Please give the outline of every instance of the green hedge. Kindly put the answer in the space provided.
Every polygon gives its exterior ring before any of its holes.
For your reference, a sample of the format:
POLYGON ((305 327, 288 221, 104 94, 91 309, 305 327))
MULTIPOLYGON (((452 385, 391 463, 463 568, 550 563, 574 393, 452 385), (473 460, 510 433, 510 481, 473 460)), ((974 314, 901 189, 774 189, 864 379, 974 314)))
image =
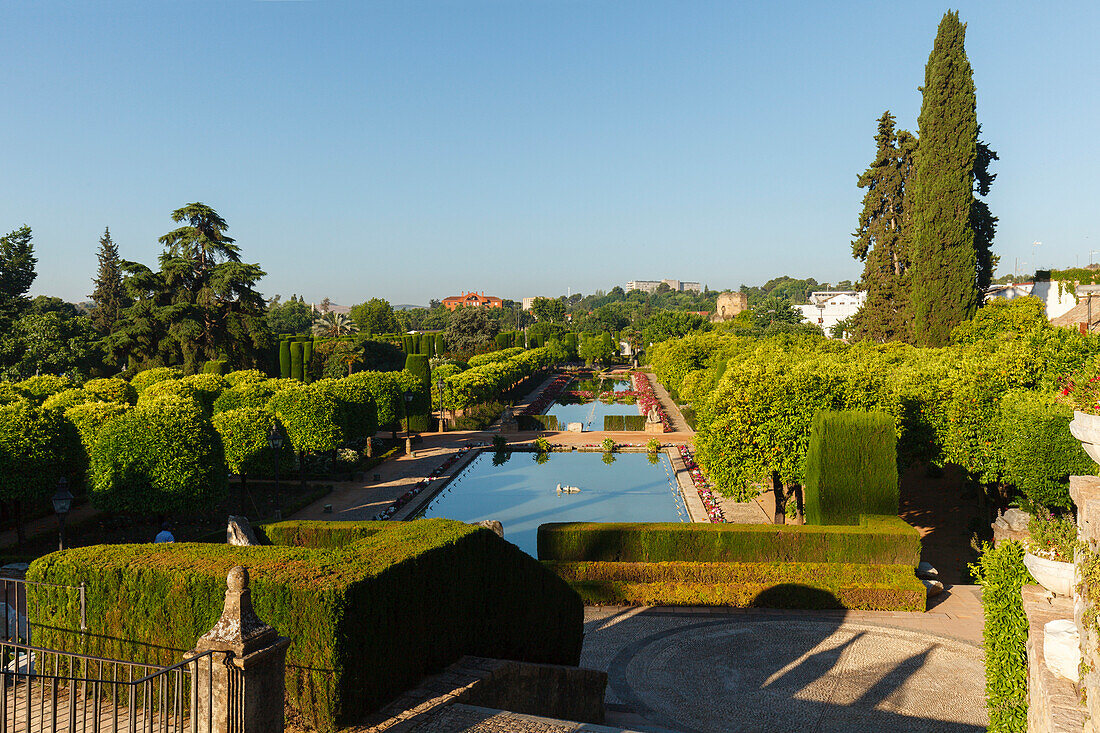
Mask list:
POLYGON ((342 549, 364 538, 375 534, 391 526, 391 522, 379 521, 345 522, 319 521, 286 521, 255 525, 257 536, 272 545, 332 549, 342 549))
POLYGON ((536 430, 559 431, 563 429, 563 427, 556 416, 550 415, 521 415, 517 417, 517 427, 521 430, 536 430))
POLYGON ((897 442, 893 417, 883 412, 849 411, 820 411, 813 418, 806 459, 806 483, 804 493, 806 523, 816 525, 856 525, 863 514, 878 515, 897 514, 899 506, 897 459, 897 442))
POLYGON ((219 375, 226 375, 229 371, 228 361, 224 359, 219 359, 217 360, 209 360, 204 364, 203 373, 219 375))
POLYGON ((341 550, 297 547, 234 547, 198 544, 126 545, 87 547, 48 555, 32 563, 28 579, 71 585, 86 582, 89 608, 103 610, 88 614, 89 634, 78 633, 79 606, 73 595, 39 586, 30 603, 36 644, 93 655, 165 663, 173 662, 216 622, 222 609, 226 573, 235 564, 246 566, 252 578, 252 600, 259 616, 293 641, 287 656, 287 701, 307 726, 326 732, 358 721, 422 679, 466 654, 544 663, 575 665, 579 660, 583 631, 583 604, 565 583, 523 552, 484 529, 446 519, 386 523, 387 527, 341 550))
POLYGON ((645 428, 646 417, 641 415, 605 415, 604 420, 603 431, 643 431, 645 428))
POLYGON ((568 562, 596 561, 621 562, 839 562, 916 567, 919 561, 920 543, 918 531, 896 516, 865 516, 857 526, 755 525, 709 523, 548 523, 538 527, 538 559, 568 562))
POLYGON ((1026 647, 1028 624, 1022 605, 1021 590, 1024 585, 1034 582, 1023 563, 1024 548, 1016 542, 1006 541, 996 548, 986 543, 978 562, 969 567, 982 587, 982 602, 985 621, 983 633, 986 673, 986 702, 989 714, 989 732, 994 733, 1024 733, 1027 729, 1027 662, 1026 647))
POLYGON ((546 562, 546 566, 568 582, 588 605, 670 605, 793 608, 838 608, 872 610, 925 611, 927 591, 916 577, 911 566, 837 563, 624 563, 618 562, 560 563, 546 562))

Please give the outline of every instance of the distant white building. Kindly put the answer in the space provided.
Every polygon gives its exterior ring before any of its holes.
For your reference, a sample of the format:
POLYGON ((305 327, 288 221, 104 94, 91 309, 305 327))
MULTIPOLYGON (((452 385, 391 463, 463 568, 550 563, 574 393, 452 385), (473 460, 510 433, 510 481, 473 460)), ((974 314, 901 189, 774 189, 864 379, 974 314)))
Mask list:
POLYGON ((1066 285, 1059 289, 1059 281, 1048 281, 1023 282, 1000 285, 994 285, 987 288, 985 292, 986 299, 998 298, 1011 299, 1031 296, 1036 297, 1044 303, 1048 320, 1052 320, 1069 312, 1078 303, 1075 294, 1075 283, 1066 281, 1066 285))
POLYGON ((831 328, 839 322, 853 315, 862 307, 866 300, 866 292, 858 291, 816 291, 811 294, 809 304, 793 306, 802 313, 803 321, 819 325, 829 336, 831 328))
POLYGON ((666 284, 673 292, 694 292, 698 293, 702 291, 702 287, 700 283, 694 282, 681 281, 673 279, 665 279, 658 281, 652 281, 640 280, 627 282, 626 287, 627 292, 637 290, 652 294, 656 292, 661 284, 666 284))
POLYGON ((522 298, 522 310, 527 311, 532 310, 534 300, 542 296, 536 296, 532 297, 526 297, 522 298))

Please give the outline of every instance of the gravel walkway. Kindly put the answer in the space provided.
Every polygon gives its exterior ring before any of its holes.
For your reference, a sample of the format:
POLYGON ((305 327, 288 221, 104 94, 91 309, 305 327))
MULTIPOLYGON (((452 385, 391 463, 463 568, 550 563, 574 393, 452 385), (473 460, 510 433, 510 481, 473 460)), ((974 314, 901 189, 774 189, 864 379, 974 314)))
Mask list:
POLYGON ((976 733, 985 729, 983 650, 975 643, 919 630, 921 618, 935 614, 913 614, 917 629, 902 629, 892 624, 904 614, 839 612, 713 611, 709 609, 633 608, 587 608, 586 635, 581 666, 608 671, 608 724, 641 729, 664 728, 691 733, 862 731, 976 733))

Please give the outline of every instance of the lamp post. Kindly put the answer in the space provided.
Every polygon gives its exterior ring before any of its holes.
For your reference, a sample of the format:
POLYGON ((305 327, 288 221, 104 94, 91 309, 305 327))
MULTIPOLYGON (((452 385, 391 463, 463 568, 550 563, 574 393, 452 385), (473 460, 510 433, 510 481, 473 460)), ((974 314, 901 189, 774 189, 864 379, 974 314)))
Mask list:
POLYGON ((73 496, 68 489, 68 481, 66 477, 61 476, 58 481, 57 490, 51 500, 56 514, 59 520, 59 550, 63 550, 65 543, 65 518, 71 508, 73 496))
POLYGON ((281 504, 279 490, 279 473, 280 451, 283 444, 283 439, 278 429, 277 425, 273 425, 267 437, 268 446, 274 454, 275 502, 276 500, 275 515, 275 519, 281 519, 281 504))
POLYGON ((415 396, 414 392, 411 389, 404 392, 404 408, 406 427, 406 455, 411 454, 411 427, 409 421, 409 409, 415 396))

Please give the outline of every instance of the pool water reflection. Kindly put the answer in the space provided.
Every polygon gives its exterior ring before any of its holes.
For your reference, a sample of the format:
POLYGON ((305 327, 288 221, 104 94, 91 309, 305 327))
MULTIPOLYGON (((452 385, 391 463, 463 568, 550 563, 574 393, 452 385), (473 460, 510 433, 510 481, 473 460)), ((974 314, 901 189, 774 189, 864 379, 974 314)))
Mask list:
POLYGON ((655 522, 688 521, 688 516, 667 456, 662 452, 653 457, 642 453, 563 453, 495 452, 485 451, 478 456, 421 512, 423 517, 443 517, 467 522, 494 519, 503 523, 505 538, 533 556, 537 556, 537 527, 547 522, 570 521, 614 522, 655 522), (579 487, 576 493, 558 493, 557 485, 579 487))
POLYGON ((609 391, 629 391, 633 388, 628 380, 605 378, 600 380, 573 381, 566 390, 586 391, 597 393, 597 399, 579 404, 560 401, 554 404, 546 413, 555 416, 558 420, 560 430, 565 430, 568 423, 582 422, 584 431, 599 431, 604 429, 603 417, 611 415, 640 415, 636 404, 606 404, 598 399, 599 393, 609 391))

